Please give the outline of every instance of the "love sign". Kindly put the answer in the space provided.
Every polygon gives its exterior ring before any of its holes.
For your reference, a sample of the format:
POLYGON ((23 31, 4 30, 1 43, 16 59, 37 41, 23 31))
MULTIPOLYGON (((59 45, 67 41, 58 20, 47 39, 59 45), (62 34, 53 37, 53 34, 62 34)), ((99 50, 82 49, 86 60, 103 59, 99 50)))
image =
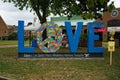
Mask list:
MULTIPOLYGON (((62 35, 61 28, 56 24, 52 22, 47 23, 45 25, 45 23, 41 25, 37 31, 37 42, 39 46, 39 47, 44 53, 48 52, 46 53, 50 52, 48 53, 53 53, 60 49, 60 47, 62 43, 62 37, 63 39, 62 35), (42 34, 45 29, 47 29, 47 34, 48 38, 45 40, 42 39, 42 34), (48 47, 45 47, 44 44, 47 43, 48 45, 48 47)), ((70 52, 73 53, 77 52, 78 48, 78 46, 80 39, 81 34, 83 26, 83 22, 78 22, 76 26, 75 32, 73 35, 72 29, 71 22, 65 22, 65 26, 67 34, 68 39, 69 47, 70 52)), ((97 28, 104 28, 104 23, 100 22, 91 22, 89 23, 88 24, 88 52, 91 53, 102 53, 104 52, 104 48, 100 47, 96 47, 94 46, 94 42, 95 40, 99 40, 99 35, 95 35, 94 33, 94 29, 97 28)), ((33 53, 35 52, 35 48, 33 47, 24 47, 24 21, 18 21, 18 53, 33 53)))

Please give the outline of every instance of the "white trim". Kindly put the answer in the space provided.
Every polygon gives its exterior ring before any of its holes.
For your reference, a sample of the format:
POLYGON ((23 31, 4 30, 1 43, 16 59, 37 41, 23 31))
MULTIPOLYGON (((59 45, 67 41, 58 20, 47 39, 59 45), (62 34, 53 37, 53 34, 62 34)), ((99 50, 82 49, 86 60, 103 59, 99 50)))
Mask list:
POLYGON ((120 32, 120 27, 108 27, 107 30, 109 33, 111 31, 120 32))

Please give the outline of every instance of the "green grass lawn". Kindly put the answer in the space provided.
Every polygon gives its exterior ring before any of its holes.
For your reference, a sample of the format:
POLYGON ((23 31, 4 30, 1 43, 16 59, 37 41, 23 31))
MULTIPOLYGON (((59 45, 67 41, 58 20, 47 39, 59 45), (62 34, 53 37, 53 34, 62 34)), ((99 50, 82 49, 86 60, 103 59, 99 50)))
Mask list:
POLYGON ((32 60, 18 60, 17 57, 17 48, 2 48, 4 49, 0 49, 0 76, 4 76, 10 78, 18 80, 120 80, 120 49, 116 49, 116 51, 117 52, 113 53, 113 64, 111 67, 109 64, 109 54, 106 50, 104 55, 106 59, 102 60, 67 60, 32 60))
MULTIPOLYGON (((0 40, 0 46, 7 45, 17 45, 18 43, 18 41, 16 40, 0 40)), ((29 42, 30 41, 25 41, 25 44, 28 44, 29 42)))

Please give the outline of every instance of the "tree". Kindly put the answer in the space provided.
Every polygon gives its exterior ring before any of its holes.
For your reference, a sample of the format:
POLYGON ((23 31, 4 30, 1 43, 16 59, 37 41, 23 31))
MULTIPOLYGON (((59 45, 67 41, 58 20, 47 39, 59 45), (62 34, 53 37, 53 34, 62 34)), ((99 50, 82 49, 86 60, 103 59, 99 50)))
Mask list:
POLYGON ((54 3, 55 4, 51 6, 55 8, 53 8, 53 13, 56 14, 60 13, 59 14, 59 15, 64 14, 62 15, 67 15, 68 17, 72 17, 74 15, 83 15, 81 16, 85 19, 91 19, 95 18, 93 19, 102 18, 102 16, 103 12, 108 11, 110 11, 115 8, 113 4, 113 2, 109 5, 107 5, 110 0, 57 0, 57 1, 55 0, 54 3))
POLYGON ((114 8, 113 1, 108 7, 107 5, 110 0, 78 0, 79 4, 78 2, 78 6, 80 7, 81 11, 83 11, 83 13, 82 14, 84 18, 93 18, 97 19, 98 18, 102 18, 102 13, 106 11, 110 11, 114 9, 115 7, 114 8))
POLYGON ((55 15, 61 15, 59 16, 67 15, 69 19, 74 15, 82 15, 84 19, 91 18, 91 19, 93 18, 97 19, 95 18, 101 18, 102 14, 101 14, 102 12, 110 10, 114 8, 113 4, 112 4, 108 6, 107 7, 107 3, 110 1, 108 0, 3 0, 1 1, 8 2, 13 2, 17 8, 18 7, 21 10, 25 9, 23 8, 29 9, 35 11, 35 12, 37 15, 41 23, 43 23, 47 21, 46 18, 47 17, 51 14, 49 13, 53 13, 55 15))

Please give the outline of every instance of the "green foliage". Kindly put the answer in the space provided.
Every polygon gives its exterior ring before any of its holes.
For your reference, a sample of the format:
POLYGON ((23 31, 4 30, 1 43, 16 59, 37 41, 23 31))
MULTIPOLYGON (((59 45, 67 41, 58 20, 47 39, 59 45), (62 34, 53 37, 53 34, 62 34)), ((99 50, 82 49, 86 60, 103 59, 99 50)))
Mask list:
POLYGON ((17 40, 17 33, 10 33, 8 37, 8 40, 17 40))
POLYGON ((55 14, 53 15, 58 15, 62 16, 67 15, 69 19, 73 16, 76 15, 82 15, 84 19, 89 19, 96 18, 94 19, 100 18, 102 17, 102 13, 105 11, 112 11, 110 10, 114 9, 113 2, 111 5, 107 6, 107 3, 110 1, 108 0, 1 0, 5 2, 10 2, 14 3, 16 7, 17 7, 21 10, 25 9, 23 8, 30 9, 31 12, 32 10, 36 12, 34 13, 36 13, 38 17, 41 22, 42 23, 46 22, 46 16, 47 18, 50 14, 51 13, 55 14))
POLYGON ((51 10, 53 14, 57 15, 57 14, 61 16, 67 15, 69 18, 75 15, 80 15, 82 12, 76 2, 76 0, 53 0, 53 4, 51 6, 52 10, 51 10))
POLYGON ((81 34, 81 36, 80 40, 86 41, 88 36, 87 33, 83 33, 85 34, 81 34))
POLYGON ((26 41, 29 40, 29 36, 24 36, 24 40, 26 41))
POLYGON ((102 16, 103 12, 108 11, 110 11, 115 8, 112 2, 108 7, 107 4, 110 0, 78 0, 79 4, 77 5, 82 9, 80 10, 84 12, 82 14, 84 19, 90 18, 88 19, 95 18, 93 19, 102 18, 102 16))

